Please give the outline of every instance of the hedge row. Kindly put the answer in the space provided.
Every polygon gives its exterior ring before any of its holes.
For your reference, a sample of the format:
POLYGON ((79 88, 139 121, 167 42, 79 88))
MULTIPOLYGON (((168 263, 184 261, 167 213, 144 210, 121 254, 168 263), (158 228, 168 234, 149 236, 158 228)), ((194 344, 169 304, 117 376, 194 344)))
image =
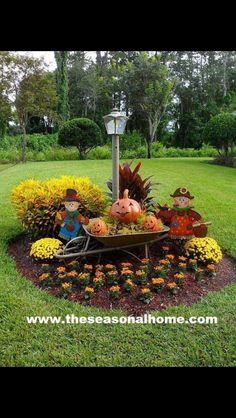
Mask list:
MULTIPOLYGON (((43 151, 39 151, 27 150, 27 161, 52 161, 75 160, 79 160, 79 155, 78 151, 75 147, 67 148, 56 146, 57 147, 52 147, 43 151)), ((214 157, 217 155, 217 151, 211 147, 203 147, 201 150, 173 148, 158 148, 153 145, 152 152, 152 157, 157 158, 191 157, 214 157)), ((111 159, 112 155, 111 148, 108 146, 104 146, 100 147, 93 148, 86 156, 86 159, 98 160, 111 159)), ((16 163, 21 161, 21 150, 14 148, 6 150, 0 148, 0 163, 5 163, 9 162, 16 163)), ((120 157, 123 159, 146 158, 147 154, 146 147, 142 146, 134 150, 125 150, 120 152, 120 157)))

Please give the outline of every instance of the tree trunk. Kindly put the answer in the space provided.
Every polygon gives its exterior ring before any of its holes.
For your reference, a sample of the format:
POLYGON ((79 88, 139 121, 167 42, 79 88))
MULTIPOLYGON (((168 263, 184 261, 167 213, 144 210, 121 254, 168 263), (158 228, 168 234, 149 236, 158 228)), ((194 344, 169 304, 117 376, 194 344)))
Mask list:
POLYGON ((102 64, 102 60, 101 51, 96 51, 96 63, 100 68, 102 64))
POLYGON ((85 153, 83 148, 79 147, 77 147, 79 152, 79 156, 80 160, 84 160, 85 158, 85 153))
POLYGON ((129 99, 127 94, 125 98, 125 102, 126 116, 130 115, 129 114, 129 99))
POLYGON ((150 117, 148 118, 149 128, 149 133, 147 141, 148 153, 148 159, 151 159, 151 145, 154 139, 156 132, 158 124, 158 122, 157 117, 154 118, 154 122, 153 123, 150 117))
POLYGON ((148 159, 151 159, 151 144, 149 140, 148 141, 147 145, 148 147, 148 159))
POLYGON ((228 144, 225 144, 224 147, 224 151, 226 158, 228 156, 229 150, 228 144))
POLYGON ((227 68, 228 56, 228 52, 226 51, 224 52, 223 53, 223 78, 222 82, 223 86, 223 97, 224 99, 227 94, 227 68))
POLYGON ((22 148, 22 163, 26 163, 26 154, 27 144, 27 140, 26 127, 24 124, 22 127, 23 131, 23 135, 22 148))

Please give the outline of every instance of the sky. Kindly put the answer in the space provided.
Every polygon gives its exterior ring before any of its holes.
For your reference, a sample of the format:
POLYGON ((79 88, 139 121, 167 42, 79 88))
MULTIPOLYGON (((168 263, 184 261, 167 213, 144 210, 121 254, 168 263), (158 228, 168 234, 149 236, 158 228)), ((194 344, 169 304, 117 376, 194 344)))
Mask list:
MULTIPOLYGON (((45 61, 49 66, 50 71, 51 70, 54 70, 56 67, 56 65, 54 57, 54 51, 17 51, 21 54, 24 54, 31 55, 37 58, 39 58, 43 57, 45 61)), ((95 51, 86 51, 88 57, 91 57, 93 60, 95 57, 95 51)))

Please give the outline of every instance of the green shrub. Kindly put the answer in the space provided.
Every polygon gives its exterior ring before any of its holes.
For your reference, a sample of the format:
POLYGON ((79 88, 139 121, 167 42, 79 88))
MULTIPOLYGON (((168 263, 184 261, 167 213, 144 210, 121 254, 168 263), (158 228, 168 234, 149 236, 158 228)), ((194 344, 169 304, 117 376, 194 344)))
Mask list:
POLYGON ((66 148, 61 147, 57 146, 59 147, 52 148, 44 152, 45 160, 48 161, 56 161, 73 160, 77 160, 79 159, 79 155, 78 151, 76 147, 66 148))
POLYGON ((130 150, 134 150, 140 147, 145 144, 145 140, 143 136, 138 132, 134 130, 133 132, 128 132, 120 136, 120 149, 121 151, 130 150))
MULTIPOLYGON (((168 148, 159 143, 153 143, 152 148, 152 158, 193 157, 216 157, 218 154, 217 150, 211 146, 207 145, 198 150, 190 148, 181 149, 172 147, 168 148)), ((54 161, 75 160, 79 160, 80 158, 78 151, 76 147, 66 147, 54 146, 56 147, 49 148, 43 151, 39 151, 27 150, 27 161, 54 161)), ((112 159, 112 154, 111 147, 107 145, 97 147, 89 151, 86 156, 87 159, 95 160, 112 159)), ((16 163, 21 162, 21 149, 14 148, 7 150, 0 149, 0 162, 7 163, 7 162, 16 163)), ((138 158, 147 158, 147 151, 145 146, 142 146, 134 150, 125 150, 120 152, 120 158, 128 160, 138 158)), ((222 159, 220 163, 222 163, 222 159)))
MULTIPOLYGON (((37 152, 43 151, 57 145, 58 139, 58 135, 56 134, 50 134, 46 135, 40 134, 34 134, 30 135, 27 135, 27 150, 32 151, 39 151, 37 152)), ((18 135, 14 136, 5 136, 0 142, 0 149, 3 149, 7 150, 12 149, 16 149, 21 150, 22 148, 22 137, 21 135, 18 135)))
POLYGON ((236 142, 236 117, 229 113, 224 112, 212 117, 205 127, 204 132, 205 139, 219 150, 223 150, 224 154, 228 155, 229 151, 233 146, 236 142))
POLYGON ((34 151, 43 151, 57 145, 58 141, 58 135, 56 134, 50 134, 46 135, 38 134, 34 134, 28 136, 27 148, 34 151))
POLYGON ((64 123, 61 127, 58 134, 58 141, 59 145, 66 146, 76 146, 78 149, 80 154, 80 158, 84 159, 86 154, 89 150, 102 143, 102 138, 101 131, 97 124, 93 121, 89 119, 83 118, 76 118, 71 120, 64 123))
POLYGON ((126 150, 122 152, 121 153, 121 158, 125 159, 142 158, 146 158, 147 156, 147 150, 145 146, 140 146, 139 148, 132 150, 126 150))
POLYGON ((165 156, 167 148, 161 143, 157 141, 158 142, 154 142, 151 147, 151 153, 154 158, 159 158, 165 156))
POLYGON ((154 158, 160 158, 167 157, 165 158, 187 157, 213 157, 217 155, 218 154, 216 149, 212 146, 207 144, 205 145, 200 149, 199 150, 191 148, 180 148, 168 147, 170 148, 165 147, 162 143, 158 142, 154 142, 152 145, 151 151, 153 159, 154 158))
POLYGON ((21 154, 18 149, 14 148, 10 150, 6 150, 0 149, 0 162, 3 163, 8 162, 13 163, 17 163, 21 161, 21 154))
MULTIPOLYGON (((27 151, 26 155, 27 161, 36 161, 36 153, 32 151, 27 151)), ((18 154, 21 156, 21 153, 18 154)))
POLYGON ((207 144, 203 144, 201 148, 201 149, 197 150, 199 151, 199 156, 202 157, 214 157, 218 155, 217 149, 211 145, 207 144))
POLYGON ((96 160, 111 159, 112 157, 112 152, 111 147, 107 146, 99 146, 89 151, 87 155, 87 159, 91 159, 93 160, 98 159, 96 160))

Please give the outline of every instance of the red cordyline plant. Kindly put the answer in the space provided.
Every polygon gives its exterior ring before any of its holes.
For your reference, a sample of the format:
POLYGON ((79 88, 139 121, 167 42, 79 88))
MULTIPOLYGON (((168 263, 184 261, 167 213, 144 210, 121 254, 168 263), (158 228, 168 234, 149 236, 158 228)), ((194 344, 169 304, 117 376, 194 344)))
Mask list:
MULTIPOLYGON (((124 190, 127 189, 129 190, 129 197, 134 200, 138 201, 142 209, 148 209, 152 206, 153 202, 153 197, 149 196, 149 195, 152 190, 158 183, 154 183, 150 181, 152 176, 142 179, 139 173, 141 167, 141 163, 140 161, 132 171, 131 166, 133 161, 130 163, 126 162, 122 165, 119 166, 119 197, 122 198, 124 190)), ((111 180, 107 182, 108 189, 112 192, 112 182, 111 180)), ((112 197, 112 193, 108 193, 108 197, 112 197)))

